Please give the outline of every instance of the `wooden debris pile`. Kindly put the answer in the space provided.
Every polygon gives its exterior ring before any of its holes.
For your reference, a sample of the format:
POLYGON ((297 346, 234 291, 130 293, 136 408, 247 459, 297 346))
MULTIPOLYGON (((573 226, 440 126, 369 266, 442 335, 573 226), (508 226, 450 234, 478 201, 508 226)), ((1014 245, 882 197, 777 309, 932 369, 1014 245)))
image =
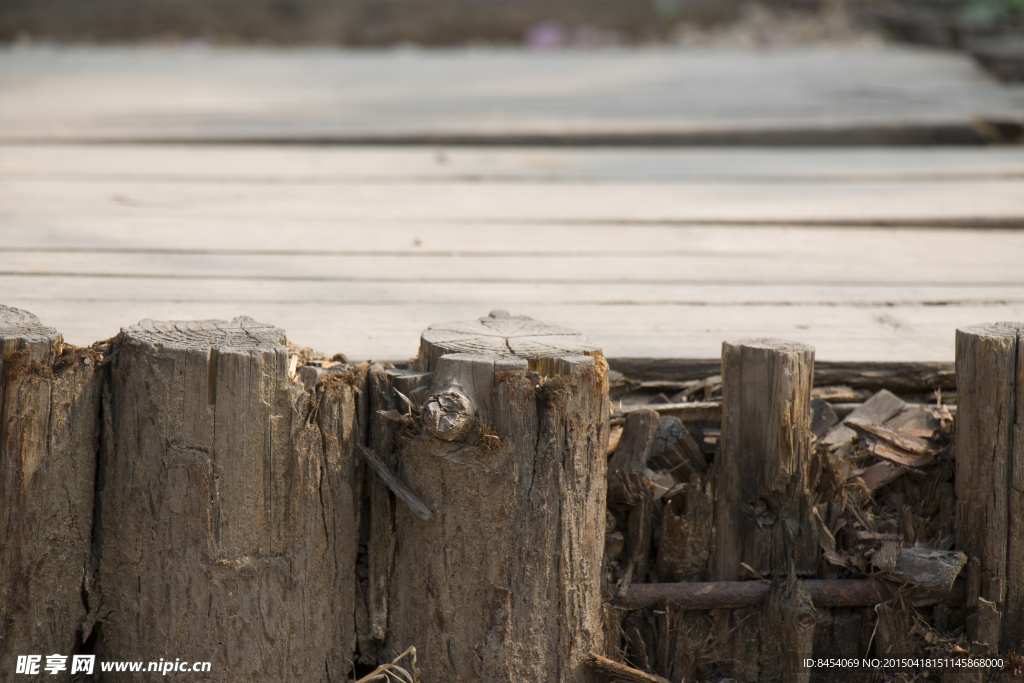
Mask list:
MULTIPOLYGON (((806 580, 872 579, 880 582, 878 594, 891 598, 872 607, 816 608, 813 647, 814 656, 857 656, 890 653, 944 656, 972 649, 966 636, 963 585, 967 557, 956 550, 953 446, 957 396, 950 390, 925 392, 831 385, 812 389, 812 446, 806 474, 810 518, 821 552, 815 571, 799 575, 806 580)), ((670 680, 753 680, 743 666, 757 655, 750 648, 765 617, 762 608, 688 610, 668 604, 642 609, 622 609, 630 585, 708 581, 713 542, 715 469, 720 447, 722 382, 718 374, 686 381, 632 380, 614 371, 610 377, 613 412, 609 457, 608 506, 603 584, 612 615, 616 661, 670 680)), ((745 564, 747 582, 786 578, 762 576, 745 564)), ((811 680, 829 680, 819 672, 811 680)))

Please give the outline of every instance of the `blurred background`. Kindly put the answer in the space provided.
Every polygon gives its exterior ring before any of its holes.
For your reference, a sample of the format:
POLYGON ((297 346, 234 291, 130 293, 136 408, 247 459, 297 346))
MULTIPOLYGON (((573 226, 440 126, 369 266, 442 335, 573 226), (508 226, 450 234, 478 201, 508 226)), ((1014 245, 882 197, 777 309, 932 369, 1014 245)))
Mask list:
POLYGON ((820 41, 860 41, 887 38, 944 47, 968 47, 974 43, 1020 34, 1024 21, 1024 0, 690 0, 6 0, 0 7, 0 40, 127 41, 202 41, 220 44, 388 46, 406 44, 441 46, 468 45, 522 45, 538 49, 663 44, 696 45, 719 43, 748 46, 780 46, 820 41))

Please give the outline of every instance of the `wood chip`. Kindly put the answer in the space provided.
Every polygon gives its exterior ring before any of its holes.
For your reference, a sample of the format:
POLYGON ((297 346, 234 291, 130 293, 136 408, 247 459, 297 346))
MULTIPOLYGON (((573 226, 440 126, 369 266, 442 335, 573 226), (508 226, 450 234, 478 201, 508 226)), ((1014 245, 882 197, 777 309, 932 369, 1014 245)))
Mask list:
POLYGON ((920 547, 902 548, 896 543, 890 542, 883 545, 871 558, 872 566, 887 573, 887 578, 895 581, 932 589, 947 591, 951 590, 954 582, 967 561, 966 555, 958 551, 943 551, 920 547))
POLYGON ((883 461, 869 467, 858 476, 869 490, 873 491, 897 479, 905 471, 902 466, 889 462, 883 461))
POLYGON ((845 423, 852 426, 856 429, 871 435, 911 454, 920 455, 928 453, 931 449, 930 444, 923 439, 898 432, 881 425, 851 416, 846 419, 845 423))
POLYGON ((869 453, 901 465, 918 468, 930 465, 935 461, 935 454, 930 452, 922 455, 914 455, 893 447, 880 440, 869 438, 865 439, 864 446, 869 453))

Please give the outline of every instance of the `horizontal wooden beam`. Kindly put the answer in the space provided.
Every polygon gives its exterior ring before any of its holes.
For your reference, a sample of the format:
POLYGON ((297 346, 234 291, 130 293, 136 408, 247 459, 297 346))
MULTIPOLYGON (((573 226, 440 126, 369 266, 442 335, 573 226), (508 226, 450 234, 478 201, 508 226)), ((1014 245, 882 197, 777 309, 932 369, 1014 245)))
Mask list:
MULTIPOLYGON (((628 609, 639 609, 661 605, 666 603, 688 609, 702 610, 721 609, 735 609, 755 606, 763 602, 770 592, 771 585, 770 581, 720 581, 647 584, 633 584, 618 602, 618 606, 628 609)), ((853 607, 872 606, 890 599, 899 588, 895 584, 867 579, 850 579, 846 580, 808 580, 801 583, 809 593, 816 607, 853 607)), ((929 591, 920 594, 939 602, 962 605, 965 600, 966 590, 964 581, 958 581, 949 593, 929 591)))
MULTIPOLYGON (((928 391, 935 389, 956 389, 954 364, 950 362, 843 362, 815 361, 814 370, 814 386, 844 385, 858 388, 875 389, 887 388, 891 391, 908 393, 928 391)), ((607 358, 610 368, 623 374, 631 379, 644 381, 657 380, 688 381, 700 379, 720 373, 721 361, 716 359, 607 358)))

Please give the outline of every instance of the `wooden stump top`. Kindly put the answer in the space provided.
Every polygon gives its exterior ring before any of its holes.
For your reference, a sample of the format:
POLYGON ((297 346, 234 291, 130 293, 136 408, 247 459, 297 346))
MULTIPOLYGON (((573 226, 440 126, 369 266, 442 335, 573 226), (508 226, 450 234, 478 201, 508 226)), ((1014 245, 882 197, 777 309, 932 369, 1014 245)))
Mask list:
POLYGON ((970 326, 958 329, 958 332, 981 337, 999 337, 1016 338, 1020 335, 1024 335, 1024 323, 1018 322, 998 322, 970 326))
POLYGON ((464 321, 431 325, 421 336, 420 359, 424 370, 431 371, 435 369, 438 359, 445 354, 463 353, 494 358, 518 358, 527 359, 573 355, 593 355, 600 352, 584 335, 569 329, 537 321, 525 316, 511 316, 507 311, 493 311, 487 316, 471 321, 464 321))
POLYGON ((724 346, 735 347, 742 347, 772 351, 793 352, 801 353, 804 352, 814 352, 814 347, 803 343, 773 338, 750 338, 724 342, 724 346))
POLYGON ((36 316, 29 312, 11 307, 0 305, 0 360, 9 353, 26 348, 30 349, 32 356, 37 362, 53 361, 53 350, 59 336, 58 332, 53 328, 43 325, 36 316))
POLYGON ((180 321, 156 321, 147 319, 122 330, 122 334, 134 340, 157 348, 184 349, 229 348, 241 351, 254 350, 267 351, 276 349, 286 344, 285 330, 259 322, 245 316, 235 318, 230 322, 218 320, 180 321))

